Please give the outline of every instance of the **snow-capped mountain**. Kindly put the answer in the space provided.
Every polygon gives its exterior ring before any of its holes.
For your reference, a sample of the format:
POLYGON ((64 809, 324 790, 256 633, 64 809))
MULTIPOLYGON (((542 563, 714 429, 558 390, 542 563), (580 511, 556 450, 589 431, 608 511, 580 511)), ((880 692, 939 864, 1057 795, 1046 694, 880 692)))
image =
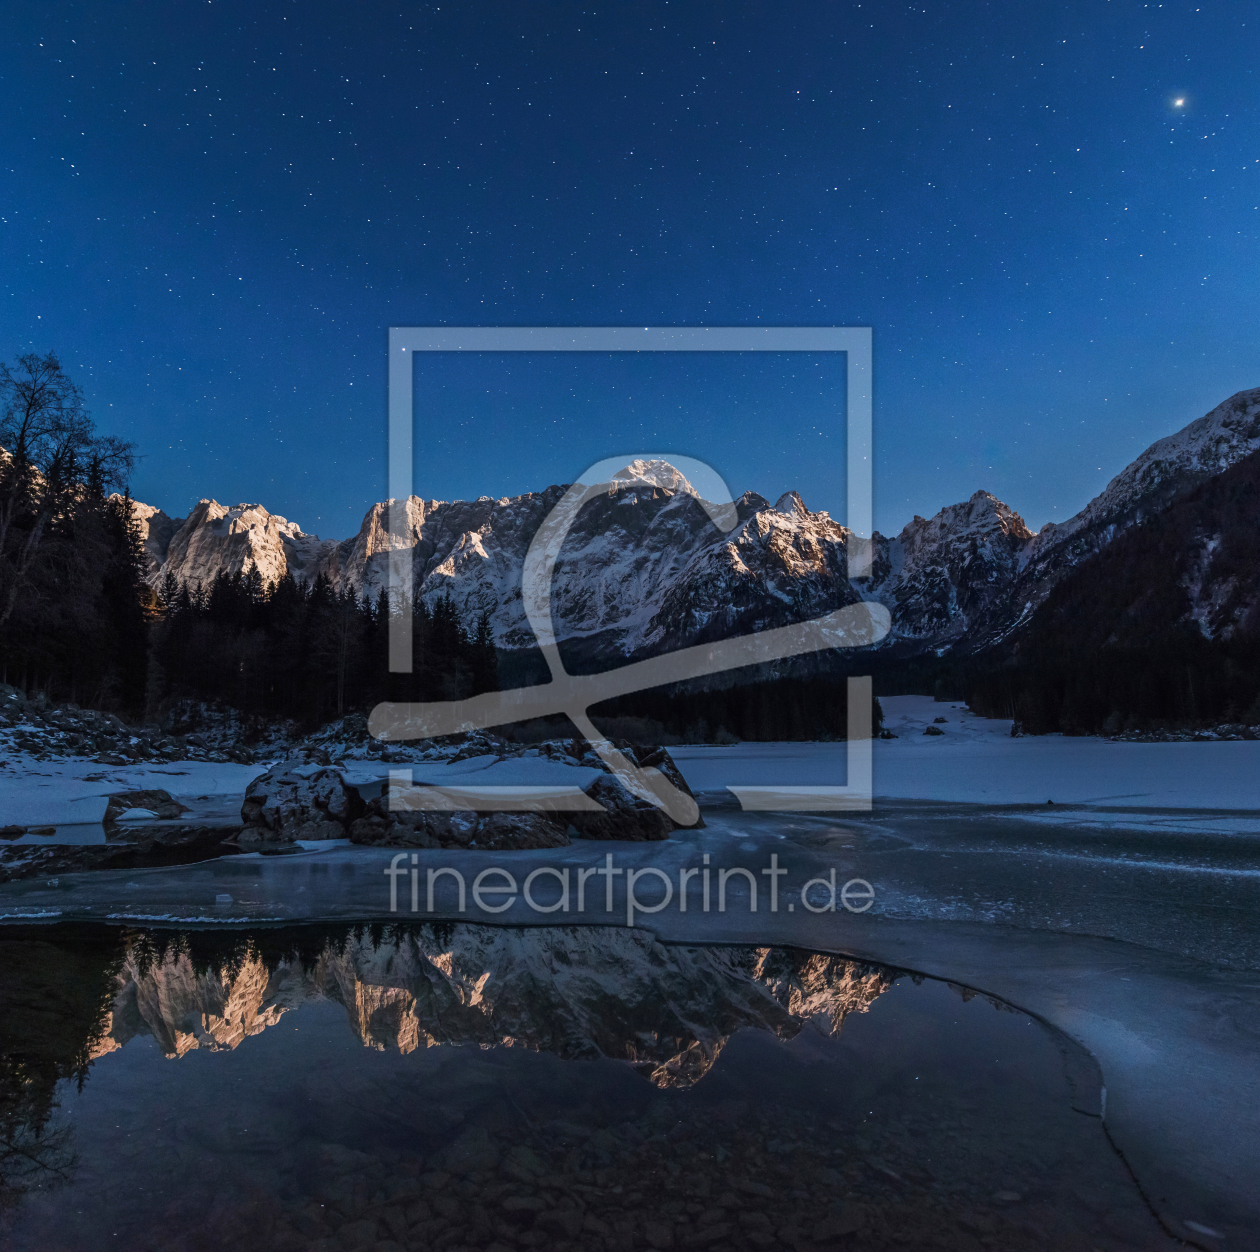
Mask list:
POLYGON ((1063 523, 1047 523, 1022 553, 1019 585, 1025 588, 1045 588, 1056 576, 1106 545, 1118 534, 1166 507, 1173 497, 1227 469, 1260 448, 1260 387, 1239 392, 1177 433, 1156 441, 1109 483, 1084 509, 1063 523))
MULTIPOLYGON (((875 534, 871 577, 853 584, 848 579, 848 531, 789 491, 773 505, 751 491, 736 501, 738 524, 726 535, 711 522, 688 479, 667 462, 635 462, 619 474, 607 492, 585 504, 561 552, 552 589, 552 609, 557 636, 571 655, 643 655, 819 615, 861 598, 875 598, 890 608, 894 626, 884 646, 909 652, 980 646, 1004 635, 1026 618, 1067 571, 1176 495, 1260 448, 1260 388, 1238 393, 1186 428, 1153 444, 1075 517, 1033 533, 1010 507, 983 491, 927 520, 917 516, 894 538, 875 534)), ((375 597, 387 582, 390 552, 410 548, 416 585, 428 603, 449 593, 465 620, 488 610, 500 648, 524 649, 535 643, 521 604, 521 572, 530 541, 567 488, 555 486, 519 497, 446 502, 407 499, 405 539, 388 531, 388 501, 372 506, 354 538, 326 542, 258 505, 223 506, 205 499, 183 520, 142 505, 137 508, 154 585, 171 572, 180 582, 209 584, 216 575, 256 566, 266 583, 287 574, 308 582, 325 573, 335 586, 375 597)))
POLYGON ((886 604, 892 615, 892 639, 905 645, 926 645, 937 649, 955 644, 982 622, 1005 619, 1009 612, 1009 594, 1019 569, 1021 557, 1034 536, 1019 515, 987 492, 978 491, 965 503, 946 507, 928 521, 917 515, 894 539, 877 535, 868 592, 886 604))
POLYGON ((140 525, 149 565, 149 581, 157 586, 169 571, 181 584, 210 583, 220 570, 231 575, 256 566, 264 583, 280 580, 287 572, 300 581, 311 581, 326 563, 337 545, 303 533, 298 525, 268 511, 260 504, 243 504, 227 507, 203 498, 186 519, 170 518, 162 511, 140 503, 133 505, 133 515, 140 525))

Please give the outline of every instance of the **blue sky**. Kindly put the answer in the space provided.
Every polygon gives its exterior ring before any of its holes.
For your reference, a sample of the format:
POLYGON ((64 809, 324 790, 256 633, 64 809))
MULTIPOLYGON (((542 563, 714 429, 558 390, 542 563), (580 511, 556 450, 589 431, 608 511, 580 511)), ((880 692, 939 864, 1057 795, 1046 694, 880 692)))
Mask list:
MULTIPOLYGON (((201 496, 261 502, 326 537, 348 535, 385 486, 385 343, 389 325, 840 324, 875 328, 876 522, 885 532, 986 487, 1038 525, 1074 512, 1143 447, 1260 378, 1254 306, 1260 283, 1260 17, 1247 3, 643 4, 639 6, 201 3, 25 3, 8 14, 0 71, 0 355, 55 348, 84 388, 99 424, 140 444, 136 497, 181 514, 201 496)), ((664 448, 711 460, 738 491, 799 489, 810 506, 844 511, 836 361, 503 361, 435 363, 418 444, 417 489, 429 497, 506 494, 565 480, 607 454, 664 448)))

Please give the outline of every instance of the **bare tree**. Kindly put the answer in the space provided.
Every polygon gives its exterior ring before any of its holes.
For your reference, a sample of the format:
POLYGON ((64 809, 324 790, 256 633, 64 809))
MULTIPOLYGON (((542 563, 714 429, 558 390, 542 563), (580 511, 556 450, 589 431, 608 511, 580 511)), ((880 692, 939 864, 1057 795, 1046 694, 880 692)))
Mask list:
POLYGON ((41 356, 33 352, 18 357, 15 368, 0 362, 0 628, 12 615, 20 591, 29 579, 51 527, 64 518, 90 494, 102 502, 107 489, 123 487, 134 466, 134 445, 113 436, 97 436, 79 389, 67 375, 54 352, 41 356))

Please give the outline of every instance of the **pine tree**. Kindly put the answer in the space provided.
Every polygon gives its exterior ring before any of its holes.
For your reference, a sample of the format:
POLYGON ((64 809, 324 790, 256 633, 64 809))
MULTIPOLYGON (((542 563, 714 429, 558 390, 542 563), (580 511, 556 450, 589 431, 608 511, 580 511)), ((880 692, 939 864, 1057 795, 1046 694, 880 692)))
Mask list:
POLYGON ((470 647, 471 653, 472 695, 498 690, 497 655, 489 610, 483 610, 477 619, 470 647))

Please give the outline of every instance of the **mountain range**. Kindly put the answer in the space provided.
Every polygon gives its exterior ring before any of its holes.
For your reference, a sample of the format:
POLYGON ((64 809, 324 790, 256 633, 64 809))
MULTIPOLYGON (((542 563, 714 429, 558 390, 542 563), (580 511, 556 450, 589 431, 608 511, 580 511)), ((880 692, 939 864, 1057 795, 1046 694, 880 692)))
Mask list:
MULTIPOLYGON (((711 522, 690 482, 667 462, 633 462, 608 492, 585 504, 562 548, 550 603, 557 637, 576 654, 641 656, 820 615, 859 599, 879 600, 890 610, 893 629, 880 647, 894 655, 969 653, 1007 638, 1027 621, 1067 574, 1122 536, 1164 512, 1173 500, 1260 451, 1259 388, 1237 393, 1177 433, 1153 443, 1076 516, 1033 532, 1009 506, 983 490, 927 519, 916 516, 894 538, 875 533, 869 576, 849 581, 850 531, 790 491, 773 503, 750 491, 736 500, 737 525, 725 535, 711 522)), ((370 507, 356 536, 325 541, 257 504, 224 505, 204 498, 186 518, 173 518, 148 505, 136 505, 151 585, 167 578, 191 585, 256 567, 265 583, 288 576, 311 583, 322 573, 337 587, 376 597, 387 579, 387 561, 399 542, 387 529, 388 500, 370 507)), ((529 542, 567 488, 553 486, 521 496, 448 502, 410 497, 405 505, 416 587, 429 604, 449 594, 466 621, 488 611, 498 648, 511 652, 535 645, 522 605, 521 572, 529 542)), ((1206 635, 1226 638, 1242 618, 1221 613, 1221 589, 1210 579, 1191 579, 1185 611, 1206 635)))

